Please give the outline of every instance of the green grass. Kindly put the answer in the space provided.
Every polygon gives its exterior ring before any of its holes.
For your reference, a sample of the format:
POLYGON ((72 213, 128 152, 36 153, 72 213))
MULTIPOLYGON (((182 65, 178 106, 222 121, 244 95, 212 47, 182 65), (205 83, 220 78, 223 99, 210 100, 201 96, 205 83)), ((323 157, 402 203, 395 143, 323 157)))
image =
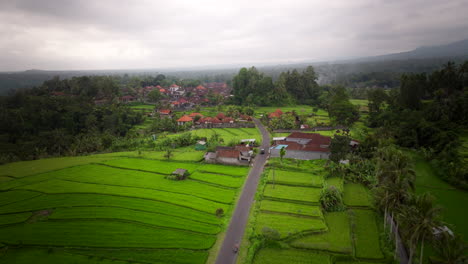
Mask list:
POLYGON ((217 234, 220 230, 220 226, 200 222, 183 218, 157 213, 144 212, 123 208, 97 207, 76 207, 74 208, 63 208, 56 210, 50 215, 49 219, 97 219, 120 220, 146 224, 161 227, 165 227, 185 230, 209 234, 217 234))
POLYGON ((269 171, 268 182, 271 183, 283 184, 288 185, 303 186, 318 187, 322 187, 323 183, 323 178, 320 174, 310 173, 306 173, 290 171, 280 170, 273 170, 273 169, 269 171))
POLYGON ((60 179, 69 180, 86 183, 90 183, 117 186, 131 187, 157 190, 182 194, 189 194, 198 197, 224 203, 231 203, 236 190, 223 190, 218 187, 190 180, 176 181, 165 179, 165 175, 129 170, 124 170, 116 168, 98 165, 85 165, 70 168, 49 173, 51 179, 60 179))
POLYGON ((0 228, 0 235, 1 241, 13 244, 54 246, 72 246, 95 247, 158 248, 208 249, 212 246, 215 240, 215 236, 208 235, 173 229, 157 228, 127 223, 95 220, 89 221, 71 220, 55 222, 51 221, 22 224, 0 228))
POLYGON ((244 179, 240 177, 235 177, 224 175, 214 174, 210 173, 196 172, 191 174, 189 177, 191 179, 207 182, 228 187, 238 188, 238 187, 242 186, 244 179))
MULTIPOLYGON (((229 216, 238 190, 242 185, 249 168, 198 163, 204 152, 193 151, 193 146, 176 150, 170 161, 164 160, 164 151, 135 151, 100 154, 81 157, 49 159, 2 165, 0 192, 0 245, 13 245, 0 251, 0 262, 15 263, 205 263, 218 235, 225 227, 226 217, 216 217, 215 211, 220 208, 229 216), (191 178, 181 181, 173 181, 164 178, 178 168, 184 168, 193 173, 191 178), (30 218, 36 211, 50 209, 51 215, 38 218, 30 218), (15 245, 23 245, 19 249, 15 245)), ((247 135, 254 132, 247 130, 238 130, 240 136, 247 135)), ((224 131, 232 135, 238 131, 224 131)))
POLYGON ((169 160, 165 157, 166 151, 139 151, 141 152, 135 151, 117 152, 102 154, 99 155, 102 157, 111 157, 115 158, 122 157, 141 158, 146 159, 156 159, 164 161, 200 161, 203 159, 204 151, 196 151, 193 146, 185 148, 177 148, 172 152, 172 156, 169 160))
POLYGON ((169 175, 178 168, 182 168, 188 170, 189 172, 193 172, 201 165, 197 163, 185 163, 168 161, 150 160, 146 159, 130 158, 122 158, 124 159, 119 159, 103 162, 103 164, 117 167, 122 168, 127 168, 136 170, 140 170, 154 172, 169 175))
POLYGON ((264 192, 264 197, 275 200, 294 201, 301 203, 301 202, 310 203, 315 204, 313 203, 318 203, 320 197, 321 189, 319 188, 298 187, 281 185, 277 184, 273 185, 274 184, 266 184, 264 192))
POLYGON ((256 231, 257 233, 261 233, 263 228, 266 227, 272 228, 280 233, 281 237, 286 237, 298 233, 306 231, 319 231, 326 230, 327 227, 322 219, 304 217, 300 217, 288 215, 275 214, 269 213, 261 213, 257 216, 256 231))
POLYGON ((1 206, 24 200, 30 199, 39 195, 41 195, 39 193, 35 192, 19 190, 14 190, 16 191, 0 192, 0 206, 1 206))
POLYGON ((81 264, 124 264, 129 263, 126 261, 120 261, 109 259, 94 258, 90 258, 84 255, 78 255, 69 253, 62 250, 54 250, 51 252, 50 250, 41 248, 16 248, 14 249, 9 249, 2 255, 0 255, 0 260, 4 263, 27 264, 33 263, 38 264, 62 264, 66 263, 81 264))
POLYGON ((367 106, 368 104, 368 100, 364 99, 350 99, 350 102, 355 105, 363 106, 367 106))
POLYGON ((6 175, 16 177, 22 177, 41 173, 54 170, 62 169, 68 167, 92 163, 95 162, 102 162, 106 160, 115 159, 115 157, 113 157, 102 155, 90 155, 92 156, 69 157, 53 158, 30 161, 24 161, 5 164, 0 166, 1 175, 6 175))
POLYGON ((468 204, 468 192, 460 189, 456 189, 455 187, 440 179, 436 174, 429 163, 419 156, 420 155, 412 154, 414 161, 414 169, 416 173, 416 193, 420 194, 426 192, 428 192, 436 198, 436 204, 443 208, 442 214, 443 220, 447 222, 451 228, 460 233, 466 241, 468 238, 468 224, 466 220, 468 217, 468 212, 466 209, 466 204, 468 204))
POLYGON ((355 253, 358 258, 378 259, 385 258, 380 248, 379 235, 379 231, 376 223, 375 214, 372 210, 353 209, 351 212, 352 216, 352 221, 354 221, 355 245, 355 253))
POLYGON ((325 166, 326 160, 298 160, 294 159, 284 158, 282 162, 280 158, 270 158, 268 161, 269 166, 277 169, 297 171, 300 172, 308 172, 319 173, 323 171, 325 166))
POLYGON ((256 255, 254 260, 254 264, 311 264, 331 264, 330 255, 322 254, 306 250, 290 249, 268 248, 264 248, 259 251, 256 255))
POLYGON ((163 213, 174 216, 190 219, 194 219, 198 221, 213 224, 219 224, 219 219, 215 216, 214 211, 208 213, 164 202, 147 199, 109 195, 95 194, 86 194, 81 193, 77 194, 45 194, 30 200, 26 200, 0 207, 0 214, 36 211, 52 208, 85 207, 88 206, 111 207, 126 208, 143 212, 158 213, 163 213))
POLYGON ((0 215, 0 225, 12 224, 16 223, 20 223, 26 221, 30 216, 31 218, 32 213, 28 212, 24 212, 26 213, 11 214, 5 215, 0 215))
POLYGON ((217 174, 223 174, 240 177, 246 176, 249 170, 249 168, 244 166, 227 166, 210 164, 206 164, 201 166, 197 168, 197 170, 203 172, 207 172, 217 174))
POLYGON ((346 183, 344 186, 344 195, 343 197, 345 205, 352 206, 364 207, 368 207, 372 206, 372 203, 371 203, 369 190, 364 186, 360 184, 354 183, 346 183))
POLYGON ((211 129, 198 129, 190 131, 192 134, 200 137, 204 137, 209 138, 216 133, 223 139, 225 144, 235 141, 236 143, 240 143, 240 140, 245 139, 256 139, 257 143, 261 143, 262 138, 260 133, 257 128, 213 128, 211 129))
POLYGON ((165 191, 129 187, 113 186, 96 184, 73 182, 55 179, 46 182, 42 182, 21 187, 21 188, 29 190, 52 194, 67 193, 85 193, 104 194, 148 199, 158 201, 165 202, 192 208, 210 213, 214 213, 217 208, 223 208, 226 212, 228 205, 193 196, 189 194, 177 194, 165 191))
POLYGON ((327 186, 334 186, 338 189, 342 191, 344 190, 344 182, 342 178, 338 177, 330 177, 326 179, 325 182, 327 186))
POLYGON ((328 232, 321 233, 317 234, 311 234, 293 241, 291 244, 294 247, 302 248, 307 249, 313 249, 330 251, 342 253, 347 254, 352 254, 353 248, 351 238, 350 224, 347 212, 333 212, 325 214, 325 221, 328 227, 328 232))
POLYGON ((323 218, 323 215, 320 209, 320 207, 301 204, 288 203, 268 200, 261 201, 260 210, 265 211, 279 212, 284 213, 301 215, 313 217, 323 218))
POLYGON ((67 252, 91 256, 98 258, 102 258, 117 259, 132 262, 136 260, 147 263, 151 263, 162 264, 166 263, 177 264, 181 264, 204 263, 208 256, 206 251, 193 250, 175 249, 171 250, 167 249, 161 250, 158 249, 154 250, 124 250, 120 249, 108 250, 99 250, 71 249, 67 252))
POLYGON ((155 109, 155 105, 149 104, 137 104, 129 106, 131 109, 138 110, 153 110, 155 109))

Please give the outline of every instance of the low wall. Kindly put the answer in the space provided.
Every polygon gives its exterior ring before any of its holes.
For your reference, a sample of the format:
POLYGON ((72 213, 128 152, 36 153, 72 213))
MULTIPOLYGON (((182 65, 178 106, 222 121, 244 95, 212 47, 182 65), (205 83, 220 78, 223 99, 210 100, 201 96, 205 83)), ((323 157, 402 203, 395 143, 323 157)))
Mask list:
POLYGON ((300 132, 304 132, 321 131, 325 131, 336 130, 347 129, 347 127, 343 126, 336 126, 332 127, 316 127, 304 129, 281 129, 273 130, 273 132, 278 133, 285 133, 300 132))
POLYGON ((211 128, 255 128, 255 124, 252 122, 238 122, 234 123, 229 123, 211 124, 213 123, 207 124, 197 124, 193 126, 194 129, 211 128))
MULTIPOLYGON (((304 160, 305 160, 328 159, 329 155, 329 153, 320 152, 308 151, 286 150, 286 153, 284 157, 284 158, 288 158, 304 160)), ((280 157, 280 149, 271 149, 270 152, 270 156, 273 157, 280 157)))

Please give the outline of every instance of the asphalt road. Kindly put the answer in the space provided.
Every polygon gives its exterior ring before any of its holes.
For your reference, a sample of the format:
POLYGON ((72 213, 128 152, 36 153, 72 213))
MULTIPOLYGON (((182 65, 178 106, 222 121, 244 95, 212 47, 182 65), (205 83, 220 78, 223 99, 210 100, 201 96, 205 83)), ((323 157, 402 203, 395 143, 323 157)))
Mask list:
POLYGON ((233 249, 236 244, 241 242, 247 223, 251 206, 254 199, 260 176, 263 171, 263 168, 268 156, 268 150, 270 143, 270 137, 268 132, 259 120, 255 119, 254 122, 259 129, 262 135, 262 144, 261 148, 265 148, 265 154, 258 153, 254 161, 246 182, 233 214, 222 245, 216 260, 216 264, 232 264, 236 262, 237 254, 233 252, 233 249))

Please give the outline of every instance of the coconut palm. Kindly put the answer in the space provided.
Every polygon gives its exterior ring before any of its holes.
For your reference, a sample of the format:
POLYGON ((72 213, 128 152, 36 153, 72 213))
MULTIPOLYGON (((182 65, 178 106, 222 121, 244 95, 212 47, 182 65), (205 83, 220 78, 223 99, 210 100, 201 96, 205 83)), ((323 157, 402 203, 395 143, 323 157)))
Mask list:
POLYGON ((468 246, 463 242, 459 236, 453 236, 445 232, 441 237, 435 240, 434 244, 434 248, 438 256, 431 258, 430 262, 434 264, 463 264, 467 262, 468 258, 465 253, 468 249, 468 246))
POLYGON ((422 263, 424 247, 424 242, 428 239, 433 239, 433 229, 441 225, 440 216, 441 208, 434 206, 434 197, 427 193, 423 194, 418 196, 414 196, 410 199, 409 204, 401 213, 402 219, 408 233, 410 233, 409 238, 409 242, 410 254, 409 259, 411 262, 414 252, 414 250, 419 243, 421 243, 420 264, 422 263))

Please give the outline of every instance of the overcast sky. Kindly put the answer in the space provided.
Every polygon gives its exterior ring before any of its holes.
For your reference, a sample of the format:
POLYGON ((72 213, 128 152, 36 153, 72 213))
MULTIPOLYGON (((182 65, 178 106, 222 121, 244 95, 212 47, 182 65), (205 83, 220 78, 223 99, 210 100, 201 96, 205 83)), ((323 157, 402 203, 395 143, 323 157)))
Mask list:
POLYGON ((35 69, 61 70, 82 69, 130 69, 184 67, 215 65, 244 65, 316 61, 382 54, 411 50, 419 46, 443 44, 468 38, 468 0, 389 0, 381 1, 361 0, 325 1, 303 0, 266 0, 262 1, 248 0, 225 1, 221 0, 192 0, 180 1, 145 0, 0 0, 0 71, 35 69))

